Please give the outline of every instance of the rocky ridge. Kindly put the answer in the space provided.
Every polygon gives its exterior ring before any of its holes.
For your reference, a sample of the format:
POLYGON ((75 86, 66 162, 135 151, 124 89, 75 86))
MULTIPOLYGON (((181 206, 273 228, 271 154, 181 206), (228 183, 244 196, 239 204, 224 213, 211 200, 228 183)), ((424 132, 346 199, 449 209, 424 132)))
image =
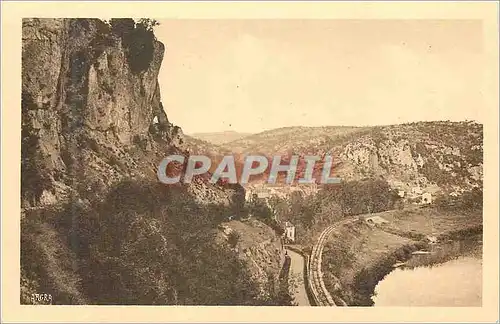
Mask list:
POLYGON ((393 187, 408 190, 418 187, 431 192, 458 193, 482 186, 483 150, 483 125, 473 122, 442 122, 423 122, 395 125, 371 127, 289 127, 264 132, 222 145, 222 149, 231 151, 241 155, 250 154, 261 154, 272 156, 279 154, 283 156, 298 155, 333 155, 334 167, 333 173, 347 180, 357 180, 369 177, 386 179, 393 187))

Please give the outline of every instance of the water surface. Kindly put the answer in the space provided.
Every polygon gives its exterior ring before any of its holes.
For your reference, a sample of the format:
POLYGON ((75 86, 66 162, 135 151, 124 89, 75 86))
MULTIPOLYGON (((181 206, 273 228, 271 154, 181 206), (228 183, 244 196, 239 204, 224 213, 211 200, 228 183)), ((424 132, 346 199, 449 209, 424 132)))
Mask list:
POLYGON ((373 298, 374 306, 441 306, 445 307, 458 306, 467 307, 482 306, 482 264, 481 253, 482 247, 479 241, 475 241, 453 242, 436 246, 431 249, 432 254, 415 256, 408 260, 407 267, 397 268, 377 284, 373 298))

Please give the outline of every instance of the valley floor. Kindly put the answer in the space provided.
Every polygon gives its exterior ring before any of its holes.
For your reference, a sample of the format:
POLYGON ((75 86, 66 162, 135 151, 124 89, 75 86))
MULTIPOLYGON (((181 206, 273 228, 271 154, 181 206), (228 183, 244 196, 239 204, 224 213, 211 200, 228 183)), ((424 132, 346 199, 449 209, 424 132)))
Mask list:
POLYGON ((331 234, 323 252, 323 260, 322 265, 325 284, 331 294, 341 297, 350 305, 372 305, 371 296, 376 285, 392 268, 395 263, 408 259, 412 252, 421 249, 428 247, 429 239, 437 238, 441 241, 458 240, 469 235, 482 234, 482 211, 470 212, 446 211, 433 208, 413 208, 402 210, 395 210, 369 215, 362 215, 358 221, 338 227, 331 234), (365 220, 365 216, 379 216, 388 223, 378 225, 368 225, 365 220))
POLYGON ((309 300, 305 286, 304 279, 304 257, 298 253, 287 248, 287 254, 291 257, 291 261, 290 276, 292 280, 290 281, 294 286, 292 287, 294 300, 297 304, 297 306, 311 306, 309 300))

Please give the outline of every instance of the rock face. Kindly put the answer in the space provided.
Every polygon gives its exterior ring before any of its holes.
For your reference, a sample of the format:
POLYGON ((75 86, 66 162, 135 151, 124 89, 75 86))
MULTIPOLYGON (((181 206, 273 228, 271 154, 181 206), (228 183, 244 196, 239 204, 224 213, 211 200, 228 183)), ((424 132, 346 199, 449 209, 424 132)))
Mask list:
POLYGON ((260 303, 257 288, 267 282, 267 277, 253 279, 253 273, 224 242, 215 241, 218 232, 217 223, 238 212, 244 201, 243 187, 237 185, 209 184, 205 176, 195 177, 191 184, 181 183, 167 186, 157 182, 158 163, 169 154, 189 155, 181 129, 169 122, 162 105, 157 77, 164 54, 165 46, 156 40, 150 28, 131 19, 113 19, 109 24, 96 19, 24 19, 23 23, 22 84, 21 275, 21 303, 30 303, 31 294, 43 291, 52 294, 55 304, 251 304, 260 303))
MULTIPOLYGON (((408 190, 417 187, 431 191, 441 191, 447 193, 467 191, 475 187, 482 187, 483 149, 483 125, 472 122, 460 122, 438 121, 374 127, 289 127, 262 132, 223 145, 221 150, 230 150, 247 154, 265 154, 272 157, 277 154, 316 155, 330 154, 334 160, 334 173, 346 180, 357 180, 370 177, 386 179, 393 187, 408 190)), ((187 145, 191 146, 192 140, 187 137, 187 145)))
POLYGON ((125 177, 153 177, 156 171, 154 166, 169 152, 182 149, 183 136, 181 130, 169 122, 162 106, 157 78, 164 53, 164 45, 156 40, 152 32, 144 28, 134 26, 135 22, 130 19, 120 19, 111 26, 97 19, 25 19, 23 24, 22 101, 22 207, 51 204, 73 194, 84 195, 89 192, 103 191, 113 183, 125 177))
POLYGON ((246 221, 230 221, 219 225, 224 230, 219 235, 223 240, 230 241, 231 235, 236 235, 237 239, 233 244, 235 252, 237 252, 239 258, 249 265, 249 271, 256 282, 258 282, 261 289, 260 293, 265 294, 269 292, 262 289, 269 284, 268 279, 273 278, 277 283, 278 275, 283 265, 285 253, 284 247, 280 238, 276 236, 274 232, 270 227, 259 221, 254 219, 250 219, 246 221))

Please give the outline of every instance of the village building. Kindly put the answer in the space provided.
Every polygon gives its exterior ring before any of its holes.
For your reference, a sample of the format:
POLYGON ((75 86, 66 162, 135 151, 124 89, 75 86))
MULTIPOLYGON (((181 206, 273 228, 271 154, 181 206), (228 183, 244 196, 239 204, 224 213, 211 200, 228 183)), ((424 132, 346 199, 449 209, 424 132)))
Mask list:
POLYGON ((285 221, 285 230, 284 235, 286 243, 287 242, 295 242, 295 226, 291 223, 287 221, 286 223, 285 221))
POLYGON ((256 191, 257 196, 259 199, 263 199, 271 197, 270 196, 270 191, 265 189, 260 189, 256 191))
POLYGON ((438 238, 436 236, 432 235, 427 235, 426 237, 429 243, 432 244, 437 244, 438 242, 438 238))
POLYGON ((422 204, 431 204, 432 200, 432 196, 431 193, 427 192, 422 195, 422 204))
POLYGON ((284 199, 288 198, 295 192, 301 193, 302 195, 307 196, 313 195, 318 193, 319 189, 318 184, 302 184, 298 185, 280 184, 259 184, 257 185, 250 185, 246 186, 245 191, 245 200, 250 201, 256 194, 258 199, 267 199, 274 196, 284 199))
POLYGON ((253 193, 250 189, 251 188, 246 188, 245 193, 245 201, 249 201, 252 197, 253 193))

